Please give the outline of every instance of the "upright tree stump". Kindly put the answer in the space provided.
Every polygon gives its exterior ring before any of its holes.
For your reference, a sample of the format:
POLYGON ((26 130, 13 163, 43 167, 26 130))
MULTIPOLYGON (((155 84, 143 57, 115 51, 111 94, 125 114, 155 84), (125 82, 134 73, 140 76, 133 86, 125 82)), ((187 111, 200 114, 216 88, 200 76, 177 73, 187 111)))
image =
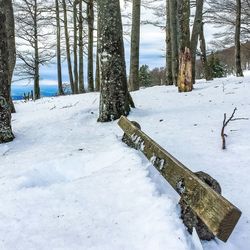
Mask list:
POLYGON ((191 54, 190 49, 186 47, 184 53, 183 52, 180 56, 180 65, 178 79, 178 88, 179 92, 188 92, 192 91, 193 87, 192 78, 192 67, 191 54))

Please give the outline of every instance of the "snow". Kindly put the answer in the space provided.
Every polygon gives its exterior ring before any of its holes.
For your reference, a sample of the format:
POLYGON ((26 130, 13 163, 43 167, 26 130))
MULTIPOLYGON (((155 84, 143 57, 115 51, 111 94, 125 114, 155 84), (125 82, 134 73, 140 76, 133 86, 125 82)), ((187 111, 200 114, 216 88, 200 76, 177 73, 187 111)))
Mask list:
POLYGON ((223 195, 239 208, 244 213, 227 243, 216 240, 209 242, 200 242, 195 233, 190 236, 179 218, 180 214, 178 203, 179 196, 163 179, 141 153, 121 143, 122 133, 116 122, 97 124, 99 95, 94 93, 72 96, 45 98, 35 102, 16 102, 17 113, 13 115, 13 128, 16 138, 13 142, 0 145, 0 249, 13 250, 38 250, 42 249, 63 250, 121 250, 163 250, 199 249, 226 250, 246 249, 250 244, 250 199, 249 165, 250 159, 250 120, 240 120, 231 122, 226 129, 227 137, 227 149, 222 151, 220 133, 224 112, 229 116, 237 106, 236 117, 250 118, 250 74, 243 78, 230 77, 207 82, 202 80, 197 83, 193 92, 180 94, 175 87, 160 86, 143 89, 132 94, 137 108, 131 112, 129 119, 137 121, 146 133, 193 171, 205 171, 221 183, 223 195))

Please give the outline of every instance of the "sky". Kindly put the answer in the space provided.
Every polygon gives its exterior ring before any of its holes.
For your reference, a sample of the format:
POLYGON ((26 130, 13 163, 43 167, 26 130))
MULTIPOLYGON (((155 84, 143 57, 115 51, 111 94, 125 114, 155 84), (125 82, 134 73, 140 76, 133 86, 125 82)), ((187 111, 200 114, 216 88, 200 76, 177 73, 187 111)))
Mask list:
MULTIPOLYGON (((152 69, 156 67, 165 67, 165 31, 161 28, 150 25, 141 25, 140 50, 140 65, 146 64, 152 69)), ((41 78, 40 85, 57 85, 57 73, 56 64, 51 63, 51 64, 46 66, 42 66, 40 70, 41 74, 41 78)), ((155 15, 153 14, 153 10, 143 7, 142 6, 141 15, 142 20, 156 21, 157 19, 155 15)), ((128 34, 124 37, 125 55, 126 57, 127 73, 129 69, 130 45, 130 38, 128 34)), ((205 24, 204 30, 207 42, 211 41, 213 38, 213 33, 215 32, 215 28, 211 25, 205 24)), ((62 70, 63 82, 68 82, 68 71, 66 61, 62 65, 63 69, 62 70)), ((121 4, 122 8, 122 14, 131 13, 131 8, 130 4, 125 4, 122 0, 121 4)), ((33 84, 26 81, 21 81, 17 82, 14 82, 14 85, 22 85, 33 84)), ((84 67, 85 73, 85 78, 86 78, 87 67, 86 66, 87 58, 85 58, 85 63, 84 67)), ((124 27, 124 30, 126 33, 130 31, 130 27, 124 27)), ((163 19, 159 19, 163 23, 166 21, 163 19)), ((126 19, 122 21, 126 24, 126 19)), ((88 80, 85 79, 85 84, 88 80)))

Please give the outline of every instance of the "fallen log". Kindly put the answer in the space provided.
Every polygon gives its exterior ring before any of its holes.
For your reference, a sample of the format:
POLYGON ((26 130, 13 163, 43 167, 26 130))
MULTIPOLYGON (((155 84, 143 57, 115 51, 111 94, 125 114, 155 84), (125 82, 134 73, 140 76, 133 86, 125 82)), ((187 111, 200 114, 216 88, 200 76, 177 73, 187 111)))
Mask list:
POLYGON ((151 162, 161 174, 180 195, 183 200, 190 206, 193 211, 203 222, 213 234, 221 240, 225 242, 227 241, 237 223, 241 215, 241 211, 222 196, 216 192, 214 190, 201 180, 190 170, 149 137, 124 116, 119 119, 118 124, 129 138, 133 141, 135 148, 141 151, 151 162))

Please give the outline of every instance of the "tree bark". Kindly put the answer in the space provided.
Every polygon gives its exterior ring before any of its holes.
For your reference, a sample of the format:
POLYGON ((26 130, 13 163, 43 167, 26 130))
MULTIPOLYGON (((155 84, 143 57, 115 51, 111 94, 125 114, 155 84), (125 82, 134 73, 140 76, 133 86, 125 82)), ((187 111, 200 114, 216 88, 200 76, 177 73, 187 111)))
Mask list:
POLYGON ((172 67, 172 54, 171 37, 171 33, 170 16, 170 0, 166 0, 166 53, 167 51, 166 58, 166 85, 173 85, 172 67))
POLYGON ((60 14, 59 1, 57 0, 55 0, 56 10, 56 19, 57 37, 57 67, 58 85, 58 93, 59 95, 63 95, 64 93, 62 83, 62 77, 61 60, 61 31, 60 18, 60 14))
POLYGON ((200 48, 201 52, 201 56, 200 56, 203 69, 205 79, 208 81, 213 79, 211 70, 208 65, 206 51, 206 44, 205 39, 203 26, 204 26, 203 22, 202 22, 199 36, 200 48))
POLYGON ((16 62, 16 54, 15 35, 15 27, 14 14, 13 10, 12 1, 7 1, 6 6, 6 25, 8 40, 9 60, 9 97, 7 98, 7 102, 8 102, 11 108, 12 113, 16 113, 15 108, 12 99, 11 92, 11 88, 12 78, 16 62))
POLYGON ((70 47, 69 35, 68 28, 67 14, 67 10, 66 1, 64 0, 62 0, 64 16, 64 28, 65 34, 66 52, 67 57, 68 71, 69 77, 71 88, 72 93, 75 94, 74 82, 72 68, 71 58, 70 47))
POLYGON ((37 16, 37 0, 35 0, 34 3, 34 40, 35 58, 35 63, 34 80, 34 100, 40 99, 40 83, 39 85, 40 79, 40 71, 39 66, 40 68, 39 55, 39 48, 38 41, 37 16))
POLYGON ((178 11, 179 29, 179 52, 184 54, 185 48, 190 48, 190 6, 190 0, 178 0, 178 11))
POLYGON ((74 31, 74 91, 76 95, 78 92, 78 79, 79 81, 78 74, 78 57, 77 53, 78 47, 78 43, 77 30, 78 32, 77 23, 77 5, 76 1, 74 1, 73 6, 73 13, 74 31))
POLYGON ((194 85, 195 83, 195 78, 196 70, 195 72, 196 62, 196 52, 198 41, 198 37, 200 33, 201 26, 203 17, 203 6, 204 0, 196 0, 196 9, 195 16, 192 33, 191 40, 191 46, 192 64, 192 81, 194 85))
POLYGON ((241 0, 236 0, 236 14, 235 31, 235 58, 236 72, 236 76, 238 77, 242 77, 243 75, 243 73, 241 65, 241 48, 240 41, 241 23, 241 0))
POLYGON ((173 82, 177 87, 178 73, 179 66, 178 49, 178 37, 177 18, 177 0, 169 0, 170 14, 170 26, 171 36, 171 40, 172 58, 171 56, 172 62, 172 72, 173 82))
POLYGON ((87 10, 88 28, 88 90, 91 92, 95 91, 94 90, 94 86, 93 67, 93 39, 94 21, 94 7, 93 0, 89 0, 89 1, 87 5, 87 10))
POLYGON ((132 92, 133 91, 139 90, 139 58, 140 38, 140 24, 141 4, 141 0, 133 0, 132 21, 131 40, 130 61, 130 71, 129 84, 129 88, 132 92))
POLYGON ((9 36, 9 32, 7 31, 7 27, 13 29, 14 27, 6 24, 7 19, 7 15, 6 15, 8 7, 8 0, 0 0, 0 143, 3 143, 11 141, 14 139, 14 134, 13 136, 11 125, 11 107, 7 101, 10 95, 10 80, 12 76, 10 73, 12 69, 10 62, 10 57, 11 57, 10 53, 8 49, 9 36))
POLYGON ((99 50, 99 26, 97 23, 97 40, 96 55, 96 67, 95 82, 95 91, 98 91, 99 93, 100 89, 100 65, 99 50))
POLYGON ((190 0, 179 0, 178 3, 178 9, 179 31, 179 62, 178 83, 178 88, 179 92, 187 92, 192 91, 193 87, 192 80, 192 66, 191 62, 190 45, 190 31, 189 27, 190 17, 190 0))
POLYGON ((79 92, 81 93, 85 93, 84 82, 84 75, 83 54, 83 27, 82 4, 82 0, 80 0, 79 3, 79 92))
POLYGON ((100 95, 100 112, 98 121, 103 122, 111 121, 119 118, 123 115, 128 115, 130 110, 129 103, 129 96, 127 84, 126 71, 123 37, 123 33, 121 15, 119 0, 98 0, 98 12, 99 36, 100 34, 99 43, 100 69, 101 92, 100 95))

